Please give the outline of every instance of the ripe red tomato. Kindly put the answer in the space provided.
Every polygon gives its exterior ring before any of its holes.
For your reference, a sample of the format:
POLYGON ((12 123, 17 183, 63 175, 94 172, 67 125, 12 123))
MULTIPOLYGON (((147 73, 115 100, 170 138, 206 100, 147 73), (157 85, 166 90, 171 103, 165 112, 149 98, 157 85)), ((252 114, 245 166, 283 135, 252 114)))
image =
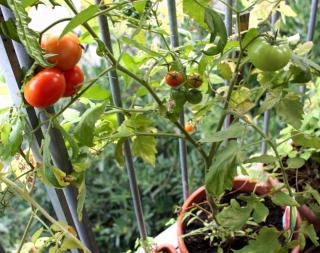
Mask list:
POLYGON ((186 132, 190 133, 191 132, 194 130, 194 123, 190 121, 186 123, 184 128, 186 132))
POLYGON ((183 74, 181 72, 175 71, 170 71, 166 74, 165 79, 166 83, 170 86, 174 88, 179 86, 183 81, 184 77, 183 79, 183 74))
POLYGON ((56 65, 56 67, 64 71, 69 70, 77 64, 81 57, 82 53, 82 49, 79 40, 75 34, 69 33, 59 39, 59 36, 51 34, 44 37, 41 43, 41 47, 45 50, 46 54, 57 54, 57 55, 49 58, 48 61, 56 65))
POLYGON ((45 108, 50 106, 56 102, 61 98, 65 91, 66 83, 65 78, 62 71, 56 68, 52 68, 50 69, 46 69, 42 71, 37 74, 28 82, 24 88, 24 96, 26 100, 31 106, 41 108, 45 108))
POLYGON ((64 73, 65 78, 66 82, 66 87, 65 91, 63 95, 65 97, 69 97, 74 95, 80 88, 83 82, 84 78, 83 72, 79 66, 74 66, 73 68, 65 72, 64 73))

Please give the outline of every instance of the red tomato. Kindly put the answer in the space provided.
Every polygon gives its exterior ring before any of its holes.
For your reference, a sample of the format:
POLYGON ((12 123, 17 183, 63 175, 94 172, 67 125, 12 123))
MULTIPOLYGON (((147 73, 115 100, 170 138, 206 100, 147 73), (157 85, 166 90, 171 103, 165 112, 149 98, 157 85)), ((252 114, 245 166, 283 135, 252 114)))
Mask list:
POLYGON ((50 69, 46 69, 42 71, 37 74, 28 82, 24 88, 24 96, 26 100, 31 106, 41 108, 45 108, 51 106, 61 98, 65 91, 66 83, 65 78, 62 71, 56 68, 52 68, 50 69))
POLYGON ((63 96, 65 97, 69 97, 74 95, 80 88, 83 82, 84 78, 83 72, 79 66, 74 66, 73 68, 65 72, 64 71, 64 75, 66 80, 66 88, 63 96))
POLYGON ((194 123, 189 121, 189 122, 186 123, 184 128, 186 132, 190 133, 191 132, 194 130, 194 123))
POLYGON ((46 54, 57 54, 57 55, 49 58, 48 61, 56 65, 56 67, 64 71, 68 70, 72 68, 77 64, 81 57, 82 53, 82 49, 79 40, 76 35, 70 33, 60 38, 56 35, 50 34, 44 37, 40 46, 45 50, 46 54))
POLYGON ((182 83, 184 78, 183 79, 183 74, 181 72, 175 71, 170 71, 166 74, 165 79, 166 83, 170 86, 174 88, 178 86, 182 83))

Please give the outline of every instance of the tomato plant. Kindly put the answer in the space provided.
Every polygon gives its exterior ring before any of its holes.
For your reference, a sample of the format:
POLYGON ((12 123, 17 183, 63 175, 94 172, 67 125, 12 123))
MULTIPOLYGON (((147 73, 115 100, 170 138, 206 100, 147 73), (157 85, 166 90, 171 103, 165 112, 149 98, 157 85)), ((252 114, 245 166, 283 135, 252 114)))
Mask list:
POLYGON ((190 89, 187 93, 186 97, 188 102, 192 104, 197 104, 201 102, 203 95, 202 97, 202 92, 198 90, 193 88, 194 89, 190 89))
POLYGON ((25 99, 31 106, 35 107, 44 108, 48 107, 52 105, 60 99, 63 95, 65 91, 66 87, 66 83, 65 78, 62 71, 56 68, 52 68, 50 69, 46 69, 41 71, 32 78, 26 85, 23 90, 25 99))
POLYGON ((59 35, 49 34, 44 36, 41 43, 41 47, 45 50, 46 54, 55 54, 55 56, 49 58, 48 61, 56 65, 56 67, 64 71, 68 70, 72 68, 77 64, 80 59, 82 54, 82 50, 79 39, 72 33, 70 33, 59 39, 59 35))
POLYGON ((68 70, 63 73, 66 81, 66 87, 65 91, 63 95, 65 97, 73 96, 80 88, 82 85, 84 78, 83 72, 79 66, 74 66, 72 69, 68 70))
POLYGON ((271 44, 264 39, 258 38, 249 46, 248 51, 248 55, 250 60, 255 67, 263 71, 275 71, 280 69, 286 66, 290 60, 291 54, 291 50, 287 45, 283 44, 278 45, 274 44, 271 44))
POLYGON ((170 71, 166 74, 165 79, 166 83, 170 86, 174 88, 178 87, 183 82, 184 78, 182 73, 178 71, 170 71))

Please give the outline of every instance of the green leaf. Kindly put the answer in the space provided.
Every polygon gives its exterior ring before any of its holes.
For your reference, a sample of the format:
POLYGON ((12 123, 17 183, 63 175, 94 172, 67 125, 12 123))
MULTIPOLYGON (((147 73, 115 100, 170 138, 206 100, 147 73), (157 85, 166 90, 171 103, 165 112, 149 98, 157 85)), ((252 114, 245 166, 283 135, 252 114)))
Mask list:
POLYGON ((278 96, 270 95, 266 97, 266 98, 261 104, 256 114, 257 115, 264 113, 264 112, 269 110, 273 108, 274 106, 278 104, 281 98, 278 96))
POLYGON ((72 238, 68 237, 66 237, 63 241, 63 242, 60 247, 60 250, 63 252, 68 250, 73 249, 79 248, 80 245, 72 238))
POLYGON ((26 8, 35 4, 41 0, 22 0, 23 9, 24 8, 26 8))
POLYGON ((276 192, 272 197, 271 199, 274 204, 281 206, 299 206, 298 202, 293 198, 291 197, 287 194, 283 192, 276 192))
POLYGON ((85 177, 85 173, 82 173, 80 177, 80 186, 78 187, 77 206, 77 214, 80 221, 82 220, 83 216, 83 209, 86 197, 86 190, 85 177))
POLYGON ((158 57, 162 57, 163 55, 148 48, 142 45, 138 42, 127 37, 123 36, 121 39, 123 42, 127 44, 137 48, 143 51, 149 55, 149 56, 158 57))
POLYGON ((293 130, 291 134, 293 142, 297 145, 299 146, 313 148, 319 149, 320 147, 320 138, 316 136, 307 134, 301 133, 298 132, 293 130))
POLYGON ((307 236, 312 242, 315 246, 319 246, 319 242, 318 241, 319 239, 316 232, 314 227, 313 224, 309 224, 308 222, 304 221, 303 221, 299 229, 299 233, 301 233, 307 236))
POLYGON ((305 188, 306 193, 307 192, 310 192, 314 199, 316 200, 319 205, 320 205, 320 193, 309 185, 308 183, 305 188))
POLYGON ((60 38, 64 36, 66 34, 71 31, 78 26, 81 25, 89 20, 100 10, 98 6, 99 5, 90 5, 89 7, 83 10, 71 19, 71 20, 66 26, 62 32, 60 36, 60 38))
POLYGON ((231 80, 232 76, 232 72, 230 67, 229 64, 225 63, 221 63, 217 65, 217 70, 220 76, 221 76, 226 80, 231 80))
POLYGON ((301 168, 305 163, 305 160, 299 157, 295 157, 293 158, 289 158, 287 161, 288 168, 295 169, 301 168))
POLYGON ((289 94, 283 98, 281 99, 276 107, 278 115, 279 115, 284 122, 289 124, 293 126, 293 127, 297 129, 300 128, 303 117, 304 112, 303 111, 303 104, 298 96, 289 94))
POLYGON ((251 208, 253 211, 252 217, 256 223, 259 223, 266 220, 266 219, 269 214, 269 210, 260 200, 255 194, 253 194, 249 196, 241 195, 239 197, 240 200, 243 200, 247 202, 247 206, 251 208))
POLYGON ((210 55, 214 55, 224 51, 223 50, 227 43, 227 33, 226 28, 224 22, 222 18, 217 12, 212 9, 208 8, 205 8, 205 23, 208 25, 209 31, 211 34, 210 42, 215 44, 216 48, 213 50, 211 50, 210 55))
POLYGON ((247 246, 239 250, 234 250, 235 253, 265 253, 276 252, 281 249, 281 246, 278 239, 280 233, 274 228, 263 227, 260 232, 256 239, 257 240, 250 240, 247 246))
POLYGON ((66 141, 68 142, 70 147, 72 151, 71 157, 74 159, 76 159, 78 157, 79 151, 79 147, 73 136, 72 136, 66 131, 64 129, 61 125, 57 124, 55 124, 55 127, 59 129, 66 141))
POLYGON ((90 87, 81 97, 83 97, 94 100, 103 101, 104 101, 110 98, 111 96, 111 95, 110 91, 104 88, 101 84, 97 84, 90 87))
MULTIPOLYGON (((196 22, 201 26, 204 28, 208 28, 207 27, 204 21, 205 19, 204 8, 201 7, 196 1, 192 0, 183 0, 183 12, 196 22)), ((206 5, 211 1, 209 0, 200 0, 198 2, 205 6, 206 5)))
POLYGON ((134 2, 133 5, 137 12, 141 15, 145 9, 146 5, 146 0, 139 0, 141 1, 134 2))
POLYGON ((44 228, 42 227, 40 228, 33 234, 31 238, 31 242, 35 243, 39 237, 40 237, 44 230, 44 228))
POLYGON ((220 225, 221 225, 226 228, 228 228, 234 230, 240 230, 247 222, 250 217, 251 211, 252 213, 252 208, 248 207, 240 207, 239 203, 234 199, 231 200, 231 205, 227 207, 226 207, 219 213, 218 213, 216 217, 220 225))
POLYGON ((42 52, 42 50, 38 41, 38 33, 27 27, 31 19, 29 18, 28 14, 24 8, 22 4, 21 0, 8 0, 8 3, 15 16, 18 34, 20 41, 23 45, 29 55, 40 65, 45 68, 48 67, 52 67, 52 65, 48 63, 44 56, 42 52))
POLYGON ((79 123, 76 127, 74 133, 75 136, 81 145, 92 146, 93 146, 93 141, 95 126, 96 121, 98 120, 104 111, 106 106, 105 102, 104 104, 99 104, 87 110, 83 115, 79 123))
POLYGON ((202 142, 218 142, 226 140, 226 139, 237 138, 242 136, 245 130, 246 126, 238 122, 233 124, 230 127, 224 130, 217 132, 216 132, 205 138, 200 141, 202 142))
POLYGON ((145 162, 150 164, 155 167, 156 153, 157 153, 156 146, 156 140, 154 137, 150 136, 138 136, 133 139, 132 147, 133 151, 133 155, 141 157, 145 162))
POLYGON ((205 181, 206 191, 207 189, 208 193, 214 196, 218 196, 226 190, 230 190, 233 185, 233 179, 236 174, 236 168, 239 152, 238 154, 240 148, 236 141, 229 141, 228 145, 221 151, 217 154, 206 176, 205 181))
POLYGON ((0 35, 2 35, 15 41, 20 42, 20 40, 17 32, 17 28, 15 24, 13 19, 11 18, 10 17, 7 21, 1 22, 0 23, 0 35))
POLYGON ((260 155, 262 156, 258 156, 252 157, 244 162, 247 163, 261 163, 268 164, 273 163, 277 161, 277 158, 273 156, 269 155, 260 155))
POLYGON ((256 39, 259 34, 259 32, 256 28, 252 28, 248 30, 245 35, 244 38, 243 37, 241 44, 242 42, 242 47, 245 48, 249 47, 254 40, 256 39))
POLYGON ((117 143, 116 145, 115 152, 115 157, 120 166, 123 166, 125 161, 124 159, 123 150, 123 144, 126 139, 124 138, 120 138, 117 143))

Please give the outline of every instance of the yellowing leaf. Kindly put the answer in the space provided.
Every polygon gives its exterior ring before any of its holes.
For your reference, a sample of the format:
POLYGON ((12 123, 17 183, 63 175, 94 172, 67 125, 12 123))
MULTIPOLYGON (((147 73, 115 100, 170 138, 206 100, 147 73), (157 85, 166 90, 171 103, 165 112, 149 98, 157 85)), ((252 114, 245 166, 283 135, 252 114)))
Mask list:
POLYGON ((132 146, 134 155, 141 157, 145 162, 150 164, 154 166, 155 164, 156 156, 155 156, 157 151, 156 148, 156 140, 154 137, 150 136, 137 136, 137 137, 133 139, 133 144, 132 146))
POLYGON ((294 51, 295 53, 299 55, 303 55, 309 53, 313 46, 313 42, 311 41, 309 41, 302 44, 299 44, 294 51))
POLYGON ((279 7, 279 9, 281 13, 282 14, 289 17, 293 17, 297 16, 296 12, 288 5, 283 1, 281 1, 279 7))

